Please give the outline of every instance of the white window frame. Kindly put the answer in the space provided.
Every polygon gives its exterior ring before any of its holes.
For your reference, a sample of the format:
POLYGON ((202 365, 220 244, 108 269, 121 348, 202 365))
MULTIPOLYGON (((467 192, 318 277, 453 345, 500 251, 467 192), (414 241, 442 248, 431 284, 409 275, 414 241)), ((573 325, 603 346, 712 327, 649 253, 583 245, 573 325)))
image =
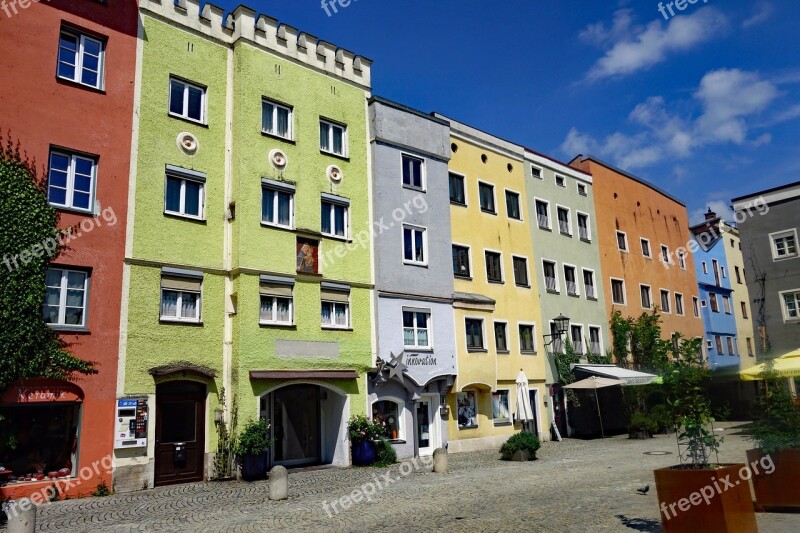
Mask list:
POLYGON ((534 207, 535 215, 537 219, 537 226, 539 229, 543 229, 552 231, 552 213, 550 207, 551 206, 549 201, 538 197, 534 197, 534 207), (547 226, 541 226, 539 222, 539 214, 536 208, 537 202, 546 205, 547 209, 547 226))
POLYGON ((555 288, 553 292, 560 293, 560 279, 558 265, 558 261, 552 260, 546 258, 542 258, 542 269, 544 285, 545 290, 547 291, 547 278, 545 268, 545 263, 552 264, 555 277, 555 288))
POLYGON ((403 263, 407 265, 422 266, 427 266, 429 257, 428 250, 428 232, 427 228, 420 226, 408 224, 403 224, 401 233, 403 256, 403 263), (405 256, 405 231, 408 229, 412 231, 412 256, 415 249, 416 251, 417 237, 417 232, 421 232, 422 243, 423 261, 418 261, 414 258, 408 260, 405 256))
POLYGON ((732 314, 732 309, 731 298, 728 296, 723 295, 722 297, 723 303, 723 310, 725 314, 732 314))
POLYGON ((700 311, 699 298, 695 296, 692 296, 693 313, 696 318, 700 318, 700 311))
POLYGON ((517 322, 517 335, 518 353, 525 355, 533 355, 538 354, 538 342, 537 335, 536 326, 535 322, 529 322, 524 321, 520 322, 517 322), (519 329, 523 327, 532 327, 532 333, 533 351, 527 350, 523 350, 522 345, 522 337, 519 329))
POLYGON ((629 253, 630 249, 627 234, 625 231, 616 230, 616 242, 618 251, 625 253, 629 253), (625 245, 625 249, 619 248, 619 236, 622 234, 625 245))
POLYGON ((94 157, 64 150, 55 149, 51 149, 48 161, 51 162, 53 155, 58 155, 69 159, 69 165, 67 171, 67 176, 66 191, 65 195, 66 203, 62 204, 56 203, 50 200, 49 196, 51 185, 52 162, 48 171, 48 204, 61 209, 74 211, 84 213, 94 213, 97 179, 98 159, 94 157), (91 162, 92 166, 92 172, 89 196, 89 207, 85 208, 72 205, 74 199, 76 163, 78 159, 91 162))
POLYGON ((329 212, 331 233, 323 231, 321 223, 320 233, 326 237, 341 240, 348 240, 350 235, 350 203, 345 201, 339 202, 323 197, 320 205, 327 204, 330 206, 329 212), (337 206, 344 207, 344 236, 335 234, 336 229, 335 224, 335 211, 334 207, 337 206))
POLYGON ((578 235, 580 239, 586 242, 592 242, 592 235, 591 216, 587 213, 580 211, 576 211, 576 226, 578 230, 578 235), (584 216, 586 219, 586 227, 587 235, 585 238, 580 235, 580 225, 578 222, 580 216, 584 216))
POLYGON ((496 186, 492 183, 481 180, 478 180, 478 204, 479 210, 483 213, 491 215, 498 215, 498 211, 496 191, 496 186), (481 185, 484 185, 490 187, 492 191, 492 200, 493 205, 491 211, 484 209, 481 203, 481 185))
POLYGON ((450 170, 448 170, 448 197, 450 204, 462 207, 469 207, 469 199, 468 191, 467 176, 464 174, 450 170), (450 198, 450 175, 452 175, 461 178, 463 187, 464 200, 462 204, 454 201, 450 198))
POLYGON ((559 187, 565 188, 567 187, 566 182, 566 177, 559 174, 555 174, 555 185, 559 187), (561 181, 561 183, 558 182, 561 181))
POLYGON ((627 306, 627 296, 626 285, 625 280, 620 278, 610 277, 610 293, 611 297, 612 305, 627 306), (614 285, 614 281, 618 281, 622 283, 623 303, 619 303, 614 301, 614 293, 613 289, 614 285))
POLYGON ((681 316, 685 316, 685 307, 684 294, 676 292, 674 293, 675 303, 675 307, 674 311, 676 315, 681 316), (680 300, 680 306, 677 304, 680 300))
MULTIPOLYGON (((594 329, 598 331, 599 345, 600 347, 598 353, 601 355, 605 353, 604 346, 602 331, 601 326, 593 324, 587 324, 587 329, 589 333, 588 339, 591 346, 591 331, 594 329)), ((587 353, 593 353, 589 345, 589 349, 587 353)))
POLYGON ((671 303, 671 291, 661 288, 659 290, 659 295, 660 311, 664 314, 672 314, 671 303), (665 294, 666 296, 666 301, 669 308, 665 310, 663 304, 665 300, 665 294))
POLYGON ((275 101, 266 97, 262 97, 262 105, 261 109, 262 115, 262 124, 261 133, 281 139, 292 141, 294 140, 294 114, 293 107, 275 101), (287 135, 283 136, 277 133, 278 113, 278 109, 282 109, 288 111, 288 128, 287 135), (274 131, 268 131, 263 129, 263 123, 264 105, 265 103, 273 106, 273 115, 272 119, 274 131))
POLYGON ((426 160, 422 158, 407 152, 401 152, 401 187, 416 191, 425 192, 427 191, 427 183, 426 160), (418 187, 412 184, 406 184, 404 181, 404 176, 406 159, 412 159, 420 162, 420 186, 418 187))
POLYGON ((534 164, 530 164, 531 171, 531 175, 534 179, 538 179, 543 180, 544 178, 544 168, 534 164), (535 169, 539 170, 539 175, 537 176, 533 173, 533 169, 535 169))
MULTIPOLYGON (((397 441, 402 441, 406 440, 405 407, 405 401, 393 396, 382 396, 375 399, 370 405, 370 412, 371 414, 375 403, 386 402, 394 403, 397 407, 397 420, 398 430, 397 441)), ((390 438, 390 442, 394 440, 390 438)))
POLYGON ((265 191, 269 191, 274 193, 283 193, 289 195, 289 225, 284 225, 277 222, 278 212, 278 194, 273 195, 273 213, 276 218, 276 221, 268 221, 264 219, 262 213, 261 223, 262 225, 284 229, 288 229, 293 230, 295 226, 295 192, 288 189, 272 186, 268 184, 262 184, 262 202, 265 191))
POLYGON ((651 244, 649 239, 645 238, 641 237, 643 238, 640 238, 640 247, 642 252, 642 256, 649 259, 652 259, 652 249, 651 244), (648 252, 646 255, 644 251, 644 246, 642 246, 646 243, 647 245, 648 252))
POLYGON ((504 190, 504 202, 506 205, 506 215, 508 219, 520 222, 524 222, 523 208, 522 201, 523 195, 519 192, 515 190, 506 188, 504 190), (519 213, 519 218, 515 218, 511 217, 508 213, 508 192, 517 196, 518 209, 519 213))
POLYGON ((677 255, 679 263, 680 268, 684 270, 688 269, 687 268, 686 259, 686 253, 683 251, 677 251, 677 255))
POLYGON ((773 261, 778 261, 797 258, 800 257, 800 243, 798 240, 797 228, 792 228, 775 232, 769 234, 770 246, 772 253, 773 261), (793 254, 778 255, 778 252, 776 244, 776 239, 781 239, 793 236, 795 245, 795 253, 793 254))
POLYGON ((483 256, 484 260, 484 271, 486 275, 487 283, 497 284, 501 284, 505 283, 506 279, 503 256, 503 252, 495 249, 491 249, 483 248, 484 254, 483 256), (500 281, 493 280, 489 280, 488 263, 486 260, 486 252, 498 254, 500 257, 500 269, 501 277, 500 281))
MULTIPOLYGON (((473 279, 474 275, 474 264, 472 254, 472 247, 468 245, 461 243, 453 242, 451 248, 451 255, 452 253, 452 246, 455 246, 466 249, 469 263, 469 276, 464 276, 458 275, 454 273, 454 277, 458 279, 469 280, 473 279)), ((452 260, 452 254, 451 257, 452 260)))
POLYGON ((703 273, 706 274, 708 274, 708 266, 706 261, 703 261, 702 264, 703 273))
POLYGON ((565 235, 572 236, 573 234, 571 215, 571 208, 558 204, 556 204, 556 219, 559 223, 559 233, 565 235), (558 216, 558 210, 566 210, 567 219, 566 217, 567 225, 567 232, 562 231, 560 223, 560 219, 558 216))
POLYGON ((577 188, 577 193, 581 196, 588 197, 588 188, 586 184, 580 182, 576 182, 577 188), (580 191, 583 189, 583 192, 580 191))
POLYGON ((292 292, 292 297, 288 298, 281 296, 273 296, 261 294, 259 300, 259 305, 261 305, 261 300, 265 298, 269 298, 273 300, 272 313, 272 318, 266 320, 261 318, 260 308, 259 311, 259 325, 269 325, 290 326, 294 325, 294 289, 292 292), (289 300, 289 321, 282 321, 278 320, 277 303, 277 299, 285 300, 289 300))
POLYGON ((347 158, 349 153, 349 138, 347 125, 328 120, 320 117, 319 121, 321 130, 323 124, 328 125, 328 142, 330 149, 325 149, 320 144, 320 151, 324 153, 344 158, 347 158), (342 130, 342 153, 338 153, 333 150, 334 143, 333 142, 333 128, 338 128, 342 130))
POLYGON ((581 271, 583 281, 584 293, 588 300, 596 301, 598 300, 598 296, 597 277, 594 270, 586 268, 582 268, 581 271), (585 280, 585 273, 587 272, 591 273, 592 277, 593 284, 592 284, 594 295, 590 297, 585 280))
POLYGON ((493 329, 492 329, 494 341, 495 349, 496 353, 504 355, 510 354, 511 350, 509 332, 508 326, 509 322, 506 320, 498 319, 493 321, 493 329), (497 344, 497 340, 496 329, 498 325, 502 325, 504 329, 505 333, 506 346, 504 350, 500 350, 497 344))
POLYGON ((351 329, 351 317, 350 308, 351 304, 350 300, 350 296, 348 293, 348 303, 340 302, 335 302, 323 299, 320 300, 320 321, 322 329, 329 329, 346 330, 351 329), (336 308, 338 306, 345 306, 345 313, 346 323, 342 325, 335 324, 336 308), (329 324, 322 322, 322 304, 326 304, 326 303, 331 305, 331 323, 329 324))
POLYGON ((669 248, 667 245, 661 244, 660 247, 660 258, 663 263, 667 264, 671 264, 671 256, 669 248), (666 258, 665 260, 664 256, 666 252, 666 258))
POLYGON ((527 257, 519 255, 512 254, 512 272, 514 275, 514 280, 515 286, 521 288, 528 289, 532 287, 531 280, 529 262, 527 257), (515 270, 514 267, 514 259, 522 259, 525 263, 525 268, 527 283, 526 285, 521 285, 517 283, 515 270))
POLYGON ((403 332, 403 336, 404 348, 419 351, 432 351, 434 346, 433 338, 432 315, 432 310, 419 308, 403 307, 401 311, 401 321, 403 332), (413 320, 414 338, 415 344, 411 345, 405 344, 405 330, 404 313, 411 313, 413 320), (427 328, 421 328, 417 325, 417 314, 427 314, 427 328), (428 341, 427 345, 423 345, 419 344, 418 331, 424 329, 427 331, 427 337, 428 341))
POLYGON ((200 323, 202 314, 202 288, 200 292, 188 291, 181 291, 173 289, 162 288, 160 293, 161 299, 159 303, 159 317, 160 321, 165 322, 194 323, 200 323), (179 294, 176 300, 176 317, 164 316, 161 312, 165 292, 171 292, 179 294), (196 306, 197 312, 197 316, 193 317, 185 317, 181 316, 182 310, 182 299, 185 294, 197 295, 197 302, 196 306))
POLYGON ((205 125, 207 118, 207 88, 174 76, 169 76, 169 83, 168 115, 192 122, 205 125), (188 92, 190 87, 201 91, 200 119, 191 118, 188 114, 188 109, 189 103, 188 92), (183 85, 183 108, 181 113, 176 113, 171 110, 172 86, 173 82, 179 83, 183 85))
POLYGON ((578 328, 580 331, 580 335, 581 351, 575 350, 577 354, 582 355, 586 354, 587 348, 585 341, 584 332, 584 324, 570 322, 568 334, 570 343, 573 345, 573 350, 575 347, 575 341, 572 334, 573 332, 573 328, 578 328))
POLYGON ((78 84, 100 90, 104 89, 105 62, 106 44, 103 40, 92 37, 80 32, 62 27, 59 33, 59 48, 57 58, 57 77, 78 84), (82 82, 83 64, 85 53, 85 45, 86 41, 92 41, 100 45, 100 55, 98 61, 97 86, 82 82), (58 74, 59 68, 62 62, 61 57, 61 45, 60 43, 62 35, 67 35, 77 39, 77 48, 75 62, 75 77, 71 78, 58 74))
POLYGON ((57 322, 51 323, 47 323, 48 326, 57 329, 74 329, 78 330, 85 329, 88 321, 89 293, 89 289, 90 271, 64 267, 53 263, 47 270, 60 271, 61 275, 59 291, 58 317, 57 322), (77 273, 84 276, 83 291, 82 320, 82 324, 66 324, 65 322, 67 305, 66 304, 68 292, 68 277, 69 273, 77 273))
POLYGON ((648 307, 643 306, 645 305, 641 305, 642 309, 652 310, 654 302, 653 303, 652 287, 651 285, 643 284, 639 284, 640 290, 640 303, 644 303, 641 301, 642 289, 647 287, 648 291, 648 297, 650 302, 650 306, 648 307))
POLYGON ((567 295, 575 297, 581 297, 581 291, 580 289, 582 284, 579 280, 578 275, 579 270, 577 266, 572 264, 567 263, 563 263, 562 266, 564 270, 564 277, 565 287, 567 295), (566 272, 567 268, 571 268, 573 270, 575 282, 575 293, 570 293, 569 290, 567 277, 566 272))
POLYGON ((464 331, 465 335, 464 339, 465 341, 465 346, 468 352, 471 351, 475 352, 477 351, 484 352, 488 350, 487 346, 486 333, 486 321, 483 317, 469 316, 464 316, 464 323, 465 327, 464 331), (467 330, 466 323, 467 320, 472 320, 479 321, 481 326, 481 336, 482 346, 478 347, 469 347, 469 334, 467 330))
POLYGON ((778 296, 780 300, 780 305, 785 323, 793 322, 800 322, 800 288, 799 288, 778 292, 778 296), (796 307, 798 316, 794 318, 790 316, 788 307, 785 300, 785 295, 793 295, 794 297, 796 307))
POLYGON ((168 170, 165 172, 164 207, 164 214, 195 220, 205 220, 206 192, 206 185, 205 181, 191 179, 191 178, 178 172, 168 170), (189 181, 200 185, 200 191, 198 199, 199 203, 199 215, 186 214, 186 182, 189 181), (167 208, 167 183, 170 178, 175 179, 180 181, 180 194, 179 211, 172 211, 167 208))

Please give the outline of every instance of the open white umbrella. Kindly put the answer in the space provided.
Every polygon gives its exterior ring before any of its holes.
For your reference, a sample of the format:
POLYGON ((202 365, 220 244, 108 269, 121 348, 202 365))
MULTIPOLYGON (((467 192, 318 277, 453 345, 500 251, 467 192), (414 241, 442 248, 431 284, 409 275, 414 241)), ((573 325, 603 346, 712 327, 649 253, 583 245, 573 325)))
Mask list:
POLYGON ((592 376, 565 386, 566 389, 594 389, 598 411, 598 415, 600 420, 601 432, 602 437, 605 438, 599 401, 597 389, 613 386, 622 385, 622 381, 611 379, 592 376))
POLYGON ((516 385, 517 393, 515 418, 523 423, 523 428, 527 422, 534 421, 533 410, 530 401, 530 392, 527 377, 522 369, 516 379, 516 385))

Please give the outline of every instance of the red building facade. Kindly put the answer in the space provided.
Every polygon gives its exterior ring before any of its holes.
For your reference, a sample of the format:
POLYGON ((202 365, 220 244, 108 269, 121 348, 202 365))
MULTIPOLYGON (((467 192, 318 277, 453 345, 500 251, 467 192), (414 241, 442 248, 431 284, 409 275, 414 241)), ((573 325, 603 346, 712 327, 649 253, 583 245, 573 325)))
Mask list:
POLYGON ((136 0, 50 0, 46 2, 16 3, 0 13, 0 126, 47 173, 49 202, 61 212, 61 228, 75 227, 68 248, 52 264, 46 280, 48 291, 42 317, 60 333, 74 355, 93 363, 98 373, 90 376, 77 375, 71 382, 32 380, 17 383, 0 395, 0 408, 18 442, 16 449, 0 456, 0 463, 8 471, 0 479, 0 499, 44 494, 55 483, 62 494, 72 497, 90 494, 103 481, 111 488, 111 460, 114 445, 121 299, 125 248, 138 23, 136 0))

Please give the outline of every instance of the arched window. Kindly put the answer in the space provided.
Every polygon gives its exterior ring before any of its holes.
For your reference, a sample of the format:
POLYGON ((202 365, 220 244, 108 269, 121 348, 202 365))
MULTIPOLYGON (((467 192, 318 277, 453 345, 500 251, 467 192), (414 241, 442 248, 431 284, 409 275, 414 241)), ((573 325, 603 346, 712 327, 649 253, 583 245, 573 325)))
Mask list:
POLYGON ((402 407, 398 402, 391 400, 384 400, 373 403, 372 410, 372 416, 374 420, 385 424, 388 436, 391 440, 403 439, 401 421, 402 407))

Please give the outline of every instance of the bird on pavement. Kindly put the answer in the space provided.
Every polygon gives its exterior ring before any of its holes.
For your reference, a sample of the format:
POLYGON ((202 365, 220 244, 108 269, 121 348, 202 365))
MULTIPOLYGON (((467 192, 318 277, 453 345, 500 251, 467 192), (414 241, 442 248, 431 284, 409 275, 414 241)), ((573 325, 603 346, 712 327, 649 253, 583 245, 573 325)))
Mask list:
POLYGON ((637 492, 642 495, 646 495, 648 492, 651 486, 647 485, 642 488, 637 489, 637 492))

